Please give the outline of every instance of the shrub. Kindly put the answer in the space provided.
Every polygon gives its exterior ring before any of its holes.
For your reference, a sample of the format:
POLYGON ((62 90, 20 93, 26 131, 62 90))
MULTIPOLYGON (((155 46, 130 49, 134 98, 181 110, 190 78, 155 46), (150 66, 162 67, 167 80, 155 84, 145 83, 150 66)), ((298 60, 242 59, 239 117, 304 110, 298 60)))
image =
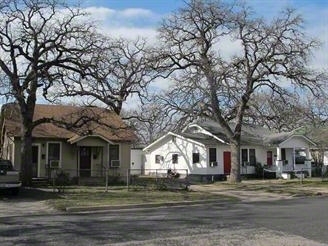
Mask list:
POLYGON ((57 186, 58 190, 58 192, 64 192, 65 186, 69 185, 70 184, 69 179, 69 174, 64 172, 62 169, 61 171, 56 174, 55 181, 55 185, 57 186))

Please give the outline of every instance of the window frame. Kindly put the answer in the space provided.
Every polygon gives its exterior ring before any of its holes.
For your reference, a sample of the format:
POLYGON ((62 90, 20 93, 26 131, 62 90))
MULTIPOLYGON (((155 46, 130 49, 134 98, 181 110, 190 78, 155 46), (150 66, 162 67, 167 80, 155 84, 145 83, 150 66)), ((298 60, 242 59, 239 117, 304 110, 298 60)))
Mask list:
POLYGON ((179 154, 175 153, 173 153, 172 156, 172 164, 178 164, 179 154))
MULTIPOLYGON (((62 165, 62 142, 58 141, 51 141, 47 142, 46 158, 48 166, 50 165, 50 161, 51 161, 49 158, 49 146, 52 144, 59 144, 59 166, 61 169, 62 165)), ((57 159, 53 159, 51 160, 55 160, 57 159)))
MULTIPOLYGON (((112 165, 112 161, 117 161, 121 162, 121 145, 119 144, 109 144, 108 147, 108 154, 109 166, 112 167, 113 167, 112 165), (111 158, 111 149, 110 151, 111 146, 117 146, 118 148, 118 154, 117 154, 118 156, 117 157, 118 159, 111 158)), ((120 164, 121 166, 121 163, 120 164)))
POLYGON ((200 153, 198 152, 193 152, 192 155, 192 163, 195 164, 201 163, 200 162, 200 153))
POLYGON ((163 163, 164 157, 162 155, 156 154, 155 157, 155 164, 159 164, 163 163))
POLYGON ((242 166, 247 166, 247 165, 251 166, 255 166, 256 164, 256 149, 254 148, 242 148, 240 153, 241 163, 242 166), (254 152, 254 156, 253 154, 254 152))
POLYGON ((217 149, 216 147, 209 147, 208 150, 208 158, 209 166, 211 167, 218 166, 218 160, 217 162, 218 158, 217 149), (215 156, 214 160, 213 158, 215 156), (214 154, 214 156, 212 155, 214 154))

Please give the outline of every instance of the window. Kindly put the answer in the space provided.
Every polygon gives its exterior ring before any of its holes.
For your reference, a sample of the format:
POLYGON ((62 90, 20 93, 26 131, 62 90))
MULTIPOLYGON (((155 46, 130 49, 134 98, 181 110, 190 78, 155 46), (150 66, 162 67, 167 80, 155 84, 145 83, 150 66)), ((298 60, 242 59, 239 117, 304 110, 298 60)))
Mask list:
POLYGON ((253 165, 253 167, 256 163, 256 158, 255 149, 241 149, 241 160, 242 166, 249 165, 253 165))
POLYGON ((48 163, 50 166, 50 163, 54 161, 59 161, 60 163, 61 157, 61 144, 59 143, 48 143, 48 153, 47 151, 48 159, 48 163))
POLYGON ((242 149, 241 152, 241 156, 242 166, 247 165, 248 159, 248 150, 246 149, 242 149))
POLYGON ((283 148, 281 150, 281 160, 286 160, 286 150, 287 149, 283 148))
POLYGON ((219 165, 217 163, 217 155, 216 148, 209 148, 209 162, 210 166, 215 166, 219 165))
POLYGON ((172 162, 173 164, 177 164, 178 162, 178 154, 172 154, 172 162))
POLYGON ((255 166, 256 164, 256 158, 255 149, 249 149, 249 164, 255 166))
POLYGON ((306 158, 306 152, 302 149, 295 149, 295 164, 305 164, 306 158))
POLYGON ((163 162, 164 159, 163 156, 159 155, 155 155, 155 163, 157 164, 161 164, 159 163, 163 162))
POLYGON ((116 162, 120 160, 119 151, 119 145, 109 145, 109 162, 111 167, 113 162, 114 166, 115 165, 118 163, 116 162))
POLYGON ((194 164, 199 163, 200 159, 200 157, 199 153, 192 153, 192 163, 194 164))

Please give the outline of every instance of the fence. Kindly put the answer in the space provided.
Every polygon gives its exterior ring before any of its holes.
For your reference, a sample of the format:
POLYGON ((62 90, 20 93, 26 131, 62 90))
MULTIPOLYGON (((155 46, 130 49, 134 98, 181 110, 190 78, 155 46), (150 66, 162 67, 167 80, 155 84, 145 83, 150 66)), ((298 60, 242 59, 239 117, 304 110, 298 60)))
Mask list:
POLYGON ((44 181, 45 180, 49 182, 47 183, 53 185, 55 180, 59 175, 64 173, 68 179, 68 184, 73 185, 89 185, 106 186, 106 190, 108 185, 115 185, 119 184, 121 185, 125 185, 126 176, 125 178, 125 172, 117 168, 109 168, 101 167, 103 168, 91 169, 84 169, 82 170, 63 168, 54 169, 56 168, 47 168, 46 171, 41 178, 34 178, 36 184, 40 183, 40 180, 44 181))
POLYGON ((173 190, 180 189, 188 189, 189 185, 188 169, 173 169, 175 170, 167 169, 129 169, 127 172, 127 185, 128 189, 158 189, 162 190, 175 189, 173 190))

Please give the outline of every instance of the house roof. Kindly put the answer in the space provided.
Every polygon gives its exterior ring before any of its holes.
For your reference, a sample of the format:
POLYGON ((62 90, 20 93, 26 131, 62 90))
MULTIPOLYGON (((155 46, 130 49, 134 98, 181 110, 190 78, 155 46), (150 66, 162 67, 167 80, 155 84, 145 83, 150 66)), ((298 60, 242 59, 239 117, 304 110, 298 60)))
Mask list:
POLYGON ((178 134, 171 132, 169 132, 167 133, 150 144, 143 149, 143 151, 146 151, 150 149, 165 139, 175 137, 179 137, 179 138, 187 140, 195 143, 204 145, 205 144, 198 140, 200 139, 191 138, 189 135, 190 134, 178 134))
MULTIPOLYGON (((84 136, 98 136, 110 142, 113 141, 133 141, 137 139, 133 131, 127 127, 119 116, 113 112, 102 108, 94 107, 83 107, 63 105, 36 105, 33 120, 33 122, 44 119, 49 123, 43 123, 37 126, 33 129, 32 136, 36 138, 59 138, 74 141, 84 136)), ((8 135, 15 137, 21 136, 21 118, 19 112, 19 107, 16 103, 11 103, 2 106, 2 121, 8 135)))
MULTIPOLYGON (((247 124, 242 125, 241 140, 241 145, 256 145, 277 146, 293 136, 302 136, 299 134, 295 134, 293 131, 289 132, 282 132, 278 133, 271 130, 267 128, 255 125, 247 124)), ((184 129, 184 133, 193 133, 190 127, 197 126, 211 133, 217 138, 219 138, 227 143, 229 143, 228 139, 224 133, 223 129, 217 122, 210 120, 202 120, 190 125, 184 129)), ((302 135, 304 138, 312 144, 315 145, 310 139, 302 135)), ((230 127, 235 127, 232 123, 230 127)))

